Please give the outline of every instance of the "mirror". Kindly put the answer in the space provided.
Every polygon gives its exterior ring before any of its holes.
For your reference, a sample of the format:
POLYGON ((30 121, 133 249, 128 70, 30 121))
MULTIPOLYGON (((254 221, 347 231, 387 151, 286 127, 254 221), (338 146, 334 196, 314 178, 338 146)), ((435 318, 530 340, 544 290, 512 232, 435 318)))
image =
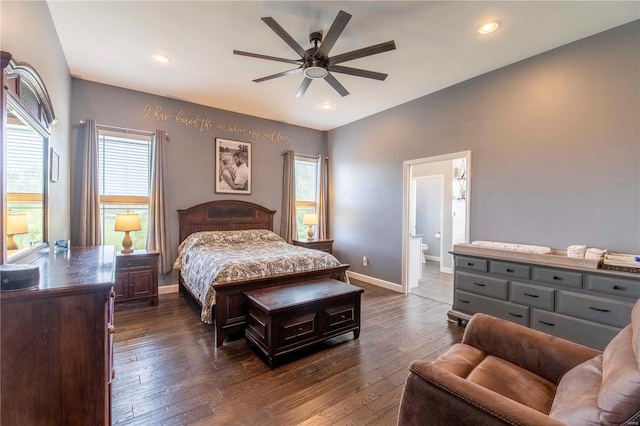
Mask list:
POLYGON ((45 224, 44 207, 46 178, 45 174, 46 168, 45 163, 47 141, 46 136, 39 133, 22 118, 16 109, 9 104, 7 114, 7 123, 5 133, 5 149, 6 217, 7 223, 5 227, 7 256, 8 261, 20 254, 43 243, 45 239, 45 224))
POLYGON ((48 233, 47 199, 49 179, 49 143, 50 129, 56 120, 48 93, 42 80, 36 71, 28 64, 15 62, 11 54, 0 50, 2 105, 2 113, 0 147, 0 159, 2 163, 2 182, 0 193, 3 205, 0 211, 0 217, 3 228, 0 243, 1 264, 17 261, 25 255, 46 245, 48 233))

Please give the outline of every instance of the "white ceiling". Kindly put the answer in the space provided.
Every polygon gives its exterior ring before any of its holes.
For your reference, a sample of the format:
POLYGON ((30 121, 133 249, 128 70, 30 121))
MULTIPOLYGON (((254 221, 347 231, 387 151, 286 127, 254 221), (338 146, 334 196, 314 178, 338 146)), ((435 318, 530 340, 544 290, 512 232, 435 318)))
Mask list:
POLYGON ((253 1, 66 1, 48 0, 49 7, 72 75, 84 79, 321 130, 329 130, 428 94, 473 77, 582 38, 640 18, 640 1, 501 1, 497 2, 363 1, 253 1), (233 49, 298 60, 297 54, 259 18, 271 16, 305 49, 311 47, 308 38, 310 31, 326 32, 340 9, 354 16, 331 51, 330 56, 395 39, 396 50, 340 64, 390 74, 384 82, 342 74, 334 74, 351 94, 343 98, 323 80, 314 81, 301 99, 294 96, 304 76, 297 74, 257 83, 250 80, 297 67, 284 63, 233 55, 233 49), (482 36, 476 31, 486 20, 502 21, 500 31, 482 36), (165 53, 173 59, 169 64, 159 64, 150 57, 157 52, 165 53), (330 103, 334 108, 327 111, 319 108, 324 103, 330 103))

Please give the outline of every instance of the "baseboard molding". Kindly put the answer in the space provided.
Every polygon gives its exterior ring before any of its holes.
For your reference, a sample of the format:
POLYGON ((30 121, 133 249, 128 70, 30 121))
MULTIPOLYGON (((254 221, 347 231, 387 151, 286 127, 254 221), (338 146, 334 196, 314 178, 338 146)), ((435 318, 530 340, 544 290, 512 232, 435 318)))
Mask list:
POLYGON ((177 293, 179 290, 179 285, 177 284, 171 284, 173 285, 159 286, 158 289, 158 294, 162 294, 177 293))
POLYGON ((439 256, 428 255, 424 255, 424 258, 427 260, 435 261, 440 262, 441 260, 439 256))
POLYGON ((441 272, 445 273, 452 274, 454 273, 453 268, 445 267, 441 267, 441 272))
POLYGON ((376 278, 372 277, 362 274, 351 271, 347 271, 348 277, 384 288, 401 293, 402 293, 402 286, 398 284, 376 278))

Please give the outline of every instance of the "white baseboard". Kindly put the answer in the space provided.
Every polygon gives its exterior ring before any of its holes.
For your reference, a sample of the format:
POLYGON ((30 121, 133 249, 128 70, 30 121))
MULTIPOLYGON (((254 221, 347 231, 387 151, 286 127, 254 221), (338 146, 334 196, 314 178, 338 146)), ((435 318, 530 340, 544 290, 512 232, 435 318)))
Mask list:
POLYGON ((381 287, 397 292, 402 293, 402 286, 398 284, 376 278, 372 277, 362 274, 351 271, 347 271, 347 274, 350 279, 352 278, 358 280, 381 287))
POLYGON ((445 267, 441 267, 441 272, 445 273, 452 274, 454 273, 453 268, 445 267))
POLYGON ((424 258, 427 260, 435 261, 440 262, 441 260, 439 256, 428 255, 424 255, 424 258))
POLYGON ((159 286, 158 289, 158 294, 162 294, 177 293, 179 290, 179 285, 177 284, 171 284, 173 285, 159 286))

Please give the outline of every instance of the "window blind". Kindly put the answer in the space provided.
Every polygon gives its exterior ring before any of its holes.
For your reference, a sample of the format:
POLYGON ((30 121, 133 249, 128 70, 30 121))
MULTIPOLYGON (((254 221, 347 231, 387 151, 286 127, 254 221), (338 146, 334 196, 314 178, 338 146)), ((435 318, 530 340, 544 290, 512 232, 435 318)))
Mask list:
POLYGON ((295 159, 295 175, 296 197, 297 202, 306 201, 315 203, 317 199, 317 186, 316 182, 317 170, 317 163, 315 160, 303 159, 295 159))
POLYGON ((99 169, 100 179, 100 195, 117 196, 139 196, 148 197, 150 189, 150 168, 151 146, 150 141, 139 140, 100 134, 99 139, 100 161, 99 169))
POLYGON ((44 190, 44 178, 43 174, 44 166, 44 148, 43 137, 28 126, 11 124, 7 124, 6 162, 5 160, 6 170, 7 193, 33 193, 42 194, 44 190))

